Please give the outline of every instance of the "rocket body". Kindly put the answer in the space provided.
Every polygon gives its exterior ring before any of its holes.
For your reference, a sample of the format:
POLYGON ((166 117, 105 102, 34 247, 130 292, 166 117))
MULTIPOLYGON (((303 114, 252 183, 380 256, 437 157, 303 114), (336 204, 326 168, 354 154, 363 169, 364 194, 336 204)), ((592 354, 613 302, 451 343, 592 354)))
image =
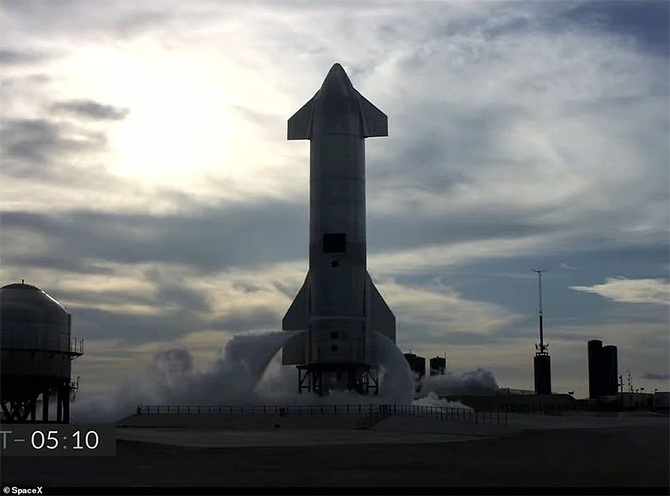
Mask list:
POLYGON ((366 227, 365 138, 376 136, 387 136, 387 117, 355 90, 340 64, 334 64, 320 89, 288 122, 288 140, 310 139, 310 206, 309 271, 303 285, 283 320, 283 329, 289 331, 308 330, 289 340, 283 351, 283 363, 296 365, 320 374, 312 379, 325 389, 346 389, 361 381, 361 375, 375 363, 374 351, 369 344, 373 329, 385 334, 395 342, 395 318, 372 282, 366 267, 366 227))

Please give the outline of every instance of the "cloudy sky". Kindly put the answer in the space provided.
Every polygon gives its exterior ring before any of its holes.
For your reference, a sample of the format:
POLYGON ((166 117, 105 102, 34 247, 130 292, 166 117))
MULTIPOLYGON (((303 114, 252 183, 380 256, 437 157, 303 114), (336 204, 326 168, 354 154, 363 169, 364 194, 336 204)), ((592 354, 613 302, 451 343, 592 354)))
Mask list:
POLYGON ((449 370, 491 369, 501 387, 533 389, 531 362, 537 338, 537 276, 530 269, 543 268, 545 331, 552 357, 554 391, 587 394, 586 341, 595 338, 618 345, 620 371, 631 371, 635 387, 669 389, 669 11, 668 2, 365 2, 350 2, 96 1, 1 1, 1 284, 24 280, 47 291, 72 311, 74 335, 86 339, 86 355, 75 362, 74 375, 82 375, 82 395, 111 391, 122 376, 133 374, 158 351, 187 347, 199 364, 211 363, 219 349, 238 332, 276 330, 306 272, 308 251, 308 143, 286 140, 286 120, 316 92, 332 63, 341 62, 358 90, 389 116, 389 137, 367 140, 369 271, 398 320, 398 347, 430 357, 447 352, 449 370))

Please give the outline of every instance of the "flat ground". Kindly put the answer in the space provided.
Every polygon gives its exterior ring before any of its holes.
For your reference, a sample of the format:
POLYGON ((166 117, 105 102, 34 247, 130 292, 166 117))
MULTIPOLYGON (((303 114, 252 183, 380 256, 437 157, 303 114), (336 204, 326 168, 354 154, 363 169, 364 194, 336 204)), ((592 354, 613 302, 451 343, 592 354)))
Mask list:
POLYGON ((113 458, 0 458, 2 485, 42 485, 48 487, 97 486, 208 486, 220 487, 261 486, 270 487, 289 486, 334 487, 427 486, 450 487, 456 486, 615 487, 670 486, 670 433, 668 417, 589 419, 517 417, 510 418, 510 430, 504 435, 494 438, 491 431, 478 435, 472 430, 463 433, 427 432, 431 428, 418 429, 416 423, 406 423, 392 417, 370 430, 345 433, 344 429, 318 430, 281 430, 250 433, 246 442, 244 432, 223 434, 212 431, 167 429, 118 429, 117 456, 113 458))

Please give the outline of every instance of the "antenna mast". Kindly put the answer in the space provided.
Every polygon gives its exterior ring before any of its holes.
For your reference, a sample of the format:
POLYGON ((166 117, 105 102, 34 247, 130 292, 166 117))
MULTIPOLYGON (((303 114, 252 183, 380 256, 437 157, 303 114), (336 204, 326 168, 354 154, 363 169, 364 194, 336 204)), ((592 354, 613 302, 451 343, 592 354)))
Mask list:
POLYGON ((538 274, 538 285, 539 307, 539 327, 540 337, 539 350, 539 354, 545 354, 548 346, 544 344, 543 327, 543 319, 542 296, 542 289, 541 274, 547 271, 547 269, 531 269, 538 274))

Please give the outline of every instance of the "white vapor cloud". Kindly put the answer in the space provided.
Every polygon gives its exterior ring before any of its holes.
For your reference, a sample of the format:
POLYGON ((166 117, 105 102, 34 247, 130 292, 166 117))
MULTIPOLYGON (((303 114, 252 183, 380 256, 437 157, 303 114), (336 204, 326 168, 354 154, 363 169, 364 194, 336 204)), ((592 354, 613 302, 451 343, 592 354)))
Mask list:
POLYGON ((666 305, 670 305, 670 284, 666 281, 662 279, 629 279, 622 277, 607 278, 605 283, 591 286, 572 286, 569 288, 578 291, 597 294, 612 301, 627 303, 640 303, 666 305))
POLYGON ((479 369, 457 373, 448 371, 443 375, 424 376, 421 387, 422 392, 432 392, 437 395, 448 396, 487 394, 495 393, 499 387, 491 371, 479 368, 479 369))
POLYGON ((114 394, 86 397, 73 404, 73 417, 78 421, 114 421, 134 413, 137 405, 206 405, 313 404, 366 404, 371 403, 408 404, 412 402, 412 383, 409 367, 400 350, 386 337, 378 333, 374 333, 371 344, 376 353, 375 361, 378 366, 379 395, 361 395, 346 391, 333 391, 323 396, 297 392, 297 372, 295 367, 282 366, 280 349, 293 334, 287 331, 266 333, 243 333, 235 335, 226 344, 217 360, 210 367, 197 367, 189 349, 175 348, 155 353, 151 362, 141 373, 123 380, 114 394))

